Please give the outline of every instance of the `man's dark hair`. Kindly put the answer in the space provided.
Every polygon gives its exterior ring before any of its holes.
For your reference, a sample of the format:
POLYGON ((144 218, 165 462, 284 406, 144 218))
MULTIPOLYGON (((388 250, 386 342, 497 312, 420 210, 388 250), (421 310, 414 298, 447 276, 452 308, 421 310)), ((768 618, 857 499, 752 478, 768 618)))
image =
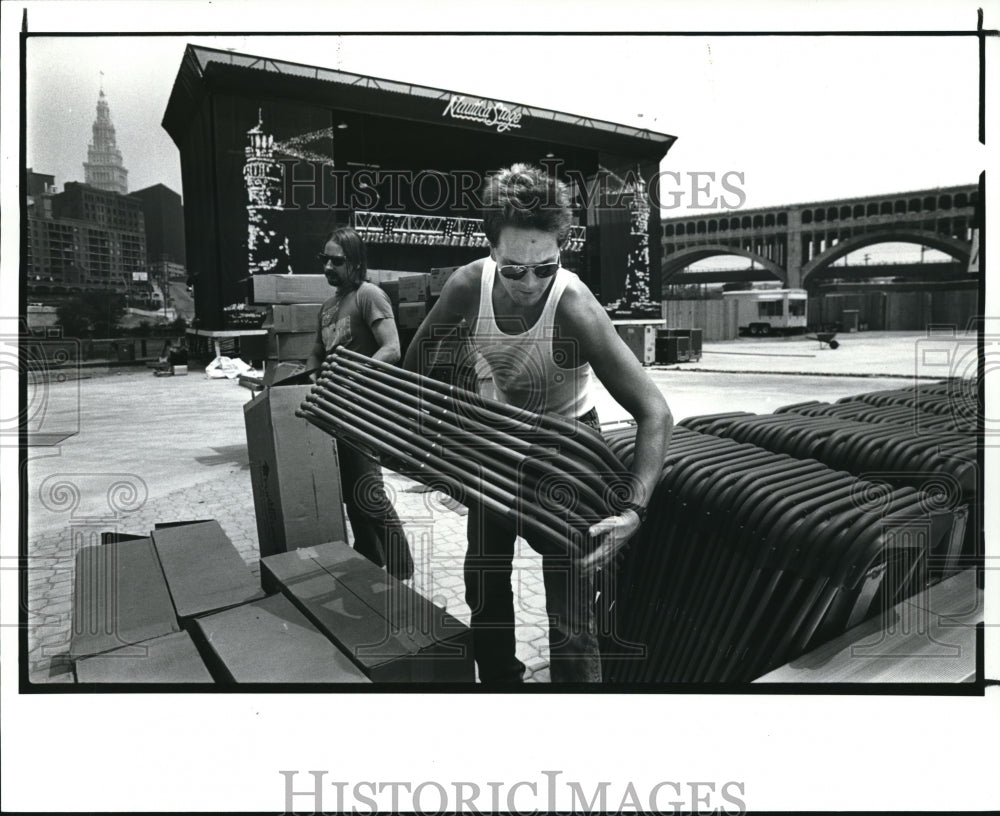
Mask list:
POLYGON ((334 241, 341 247, 349 263, 349 269, 347 276, 351 285, 356 289, 367 279, 367 255, 365 243, 353 228, 345 226, 335 229, 329 233, 325 239, 324 244, 334 241))
POLYGON ((483 190, 483 222, 485 235, 492 246, 496 246, 503 227, 510 226, 535 229, 555 234, 560 247, 568 236, 572 221, 572 212, 570 196, 567 186, 556 178, 534 165, 518 163, 487 177, 483 190))

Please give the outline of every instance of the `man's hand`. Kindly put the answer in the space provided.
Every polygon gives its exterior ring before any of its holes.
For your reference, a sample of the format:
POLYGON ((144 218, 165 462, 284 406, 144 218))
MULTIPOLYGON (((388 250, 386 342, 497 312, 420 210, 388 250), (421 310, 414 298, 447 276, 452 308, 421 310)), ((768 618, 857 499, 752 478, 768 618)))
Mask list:
POLYGON ((619 515, 608 517, 591 526, 588 531, 588 537, 594 549, 580 561, 580 568, 584 574, 592 575, 612 562, 628 541, 638 530, 641 523, 639 514, 629 508, 619 515))

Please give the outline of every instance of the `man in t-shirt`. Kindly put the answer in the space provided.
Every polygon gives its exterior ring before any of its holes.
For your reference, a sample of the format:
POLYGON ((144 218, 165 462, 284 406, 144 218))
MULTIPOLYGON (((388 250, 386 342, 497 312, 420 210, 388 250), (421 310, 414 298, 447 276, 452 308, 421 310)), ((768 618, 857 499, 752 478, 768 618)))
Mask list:
MULTIPOLYGON (((353 229, 345 227, 334 231, 328 236, 322 253, 317 256, 329 283, 337 291, 321 306, 315 346, 306 364, 307 371, 319 368, 329 351, 338 345, 378 360, 394 364, 400 360, 400 346, 390 301, 383 289, 367 281, 367 261, 365 244, 353 229)), ((385 492, 380 465, 375 457, 343 444, 338 449, 344 498, 355 539, 355 549, 377 565, 386 566, 389 573, 403 580, 412 578, 413 562, 403 528, 395 511, 385 492)))
MULTIPOLYGON (((483 197, 483 223, 491 254, 462 267, 450 277, 409 347, 403 367, 416 371, 434 357, 434 338, 463 323, 468 329, 481 372, 492 380, 484 394, 535 413, 549 413, 597 426, 593 382, 594 375, 637 422, 631 504, 621 514, 605 518, 588 529, 593 550, 580 562, 543 555, 542 567, 550 625, 550 675, 552 682, 600 682, 601 670, 594 619, 594 573, 609 563, 638 529, 659 476, 672 429, 672 418, 666 401, 612 325, 605 309, 577 276, 561 266, 561 249, 573 220, 566 186, 536 167, 518 163, 488 178, 483 197)), ((516 530, 502 518, 479 508, 470 508, 465 566, 466 599, 471 610, 475 657, 482 683, 521 682, 526 667, 515 657, 515 620, 511 582, 516 530)))

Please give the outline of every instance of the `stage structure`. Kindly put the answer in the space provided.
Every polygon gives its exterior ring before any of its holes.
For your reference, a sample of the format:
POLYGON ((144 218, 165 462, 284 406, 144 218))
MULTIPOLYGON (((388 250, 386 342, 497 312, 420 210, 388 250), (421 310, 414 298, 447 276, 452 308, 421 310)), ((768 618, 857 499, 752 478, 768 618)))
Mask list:
POLYGON ((519 161, 546 166, 572 187, 576 222, 563 251, 564 265, 577 272, 615 317, 637 317, 660 313, 661 228, 655 207, 660 163, 676 137, 628 126, 519 104, 311 66, 188 45, 181 63, 162 123, 181 153, 188 269, 194 281, 198 325, 204 329, 222 329, 224 309, 249 298, 249 276, 276 272, 319 273, 315 255, 326 231, 350 223, 366 237, 370 268, 418 273, 465 263, 483 255, 487 248, 477 207, 482 182, 490 172, 519 161))

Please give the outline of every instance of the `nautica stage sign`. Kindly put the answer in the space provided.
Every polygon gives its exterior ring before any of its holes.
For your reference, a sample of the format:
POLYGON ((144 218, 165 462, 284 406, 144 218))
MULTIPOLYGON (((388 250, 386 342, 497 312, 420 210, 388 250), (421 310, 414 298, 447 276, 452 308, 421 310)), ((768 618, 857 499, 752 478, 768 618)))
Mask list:
POLYGON ((520 121, 523 113, 519 110, 511 110, 502 103, 481 99, 470 100, 462 96, 452 96, 442 114, 453 118, 477 121, 488 127, 495 127, 499 134, 513 128, 520 128, 520 121))

